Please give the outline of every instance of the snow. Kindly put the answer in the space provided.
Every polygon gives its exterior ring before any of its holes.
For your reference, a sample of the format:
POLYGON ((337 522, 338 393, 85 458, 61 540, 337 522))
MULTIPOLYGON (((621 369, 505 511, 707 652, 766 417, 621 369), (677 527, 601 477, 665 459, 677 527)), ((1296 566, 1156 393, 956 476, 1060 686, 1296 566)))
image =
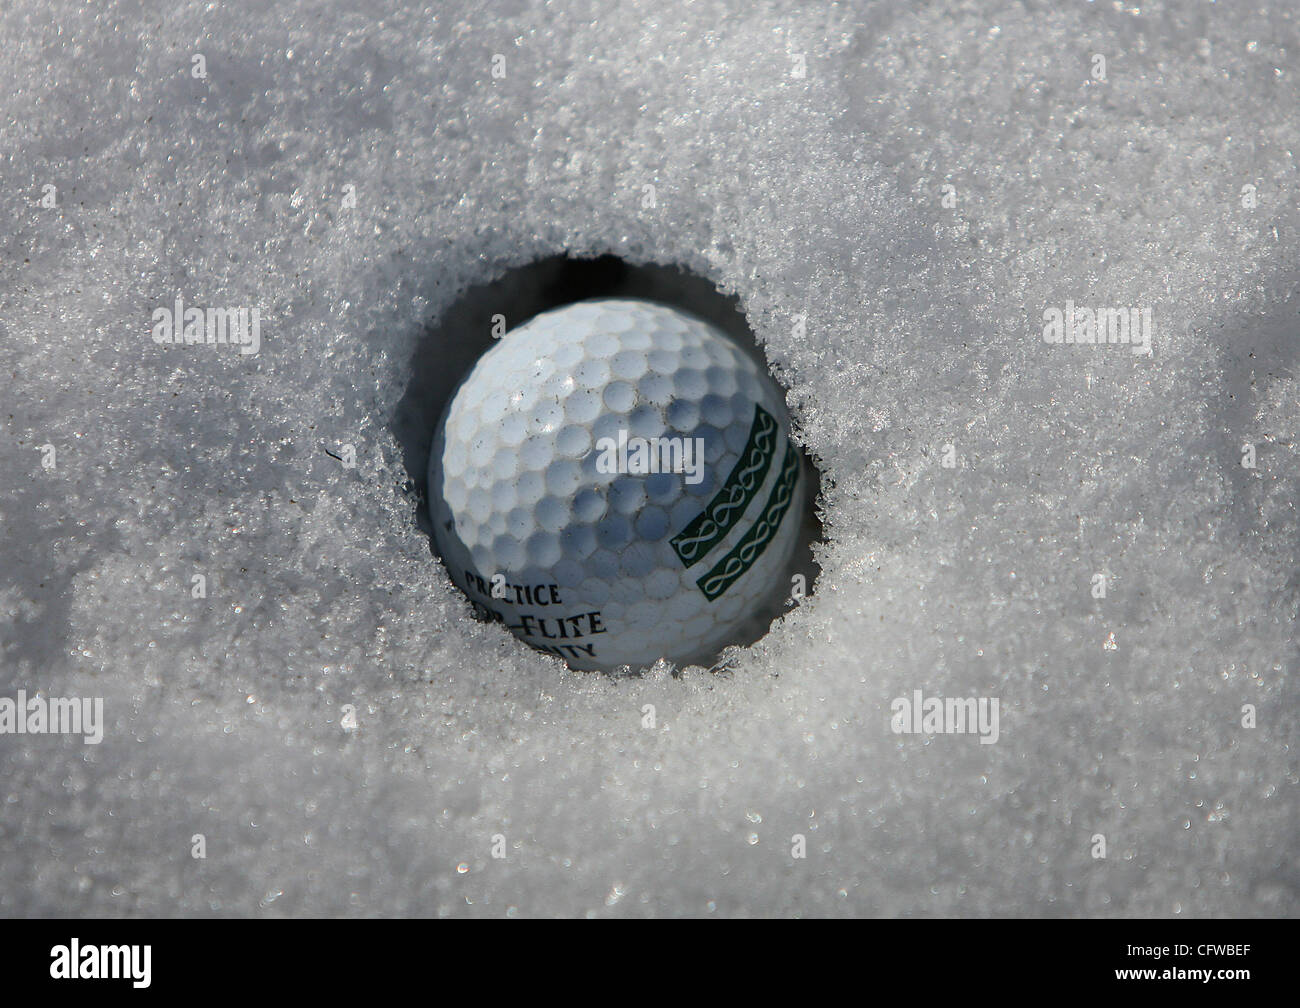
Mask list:
POLYGON ((562 3, 304 5, 17 2, 0 10, 0 243, 0 693, 105 698, 106 738, 0 734, 0 911, 8 915, 946 915, 1293 916, 1300 908, 1295 710, 1300 577, 1300 211, 1300 14, 1281 3, 1026 4, 562 3), (476 622, 429 549, 410 420, 416 364, 447 379, 473 342, 445 322, 542 297, 535 262, 565 253, 684 268, 734 299, 788 390, 798 436, 823 473, 815 592, 719 673, 657 669, 637 678, 579 674, 476 622), (1044 343, 1043 311, 1066 305, 1152 307, 1153 351, 1044 343), (914 693, 1000 699, 999 740, 891 732, 891 702, 914 693), (155 343, 152 316, 180 296, 191 306, 260 310, 261 348, 155 343))

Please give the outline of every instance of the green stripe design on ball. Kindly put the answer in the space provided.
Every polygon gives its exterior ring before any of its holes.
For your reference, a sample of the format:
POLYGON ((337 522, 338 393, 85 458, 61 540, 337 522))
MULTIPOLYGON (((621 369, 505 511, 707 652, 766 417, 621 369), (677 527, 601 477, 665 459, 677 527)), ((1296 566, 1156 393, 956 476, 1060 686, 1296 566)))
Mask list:
POLYGON ((778 425, 773 416, 756 403, 754 418, 746 446, 724 485, 701 513, 681 532, 670 541, 674 551, 688 569, 707 555, 739 521, 765 480, 776 450, 778 425))
POLYGON ((788 441, 781 469, 760 517, 729 553, 711 570, 696 582, 708 601, 712 601, 719 597, 756 562, 776 535, 782 521, 794 497, 801 469, 798 453, 788 441))

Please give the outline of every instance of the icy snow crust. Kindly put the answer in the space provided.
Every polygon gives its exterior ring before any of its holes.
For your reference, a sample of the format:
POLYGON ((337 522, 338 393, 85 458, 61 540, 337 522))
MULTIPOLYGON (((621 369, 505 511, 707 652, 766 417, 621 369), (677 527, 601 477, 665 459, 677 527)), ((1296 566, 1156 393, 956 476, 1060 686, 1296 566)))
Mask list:
POLYGON ((0 735, 0 913, 151 915, 1294 915, 1297 911, 1296 693, 1300 462, 1297 11, 1293 4, 712 4, 365 4, 101 3, 11 2, 0 9, 0 214, 0 399, 0 692, 105 698, 106 740, 0 735), (563 251, 686 267, 734 295, 788 388, 797 437, 822 467, 825 538, 816 592, 719 676, 659 669, 638 679, 576 673, 468 616, 468 605, 434 558, 392 424, 418 340, 467 287, 563 251), (1066 304, 1153 306, 1154 351, 1044 343, 1043 311, 1066 304), (182 295, 189 306, 261 310, 261 350, 154 343, 152 314, 182 295), (890 703, 918 689, 928 696, 1000 698, 999 739, 892 733, 890 703))

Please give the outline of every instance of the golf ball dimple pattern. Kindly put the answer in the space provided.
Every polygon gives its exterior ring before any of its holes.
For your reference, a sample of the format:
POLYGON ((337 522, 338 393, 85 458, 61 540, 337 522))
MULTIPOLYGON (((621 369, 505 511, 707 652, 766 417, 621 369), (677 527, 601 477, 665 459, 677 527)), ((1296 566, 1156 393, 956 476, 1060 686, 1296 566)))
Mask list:
POLYGON ((522 639, 582 669, 643 668, 663 656, 680 664, 710 661, 758 606, 789 589, 784 580, 801 521, 802 469, 792 445, 783 397, 771 378, 719 329, 674 309, 641 300, 605 299, 580 302, 538 316, 506 336, 481 358, 451 398, 434 439, 429 471, 429 500, 436 544, 454 582, 469 596, 479 615, 501 622, 522 639), (633 460, 639 443, 658 459, 678 463, 673 471, 645 472, 633 460), (682 459, 694 461, 699 479, 683 469, 682 459))

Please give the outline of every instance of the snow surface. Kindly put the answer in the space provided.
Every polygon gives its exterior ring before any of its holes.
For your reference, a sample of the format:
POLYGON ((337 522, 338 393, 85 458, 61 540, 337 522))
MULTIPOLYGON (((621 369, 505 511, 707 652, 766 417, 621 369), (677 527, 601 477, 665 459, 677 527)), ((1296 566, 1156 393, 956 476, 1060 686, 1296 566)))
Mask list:
POLYGON ((1300 450, 1300 11, 1290 3, 578 3, 171 3, 14 0, 0 8, 0 504, 0 694, 104 697, 108 730, 98 747, 67 736, 0 736, 0 912, 9 915, 1295 915, 1300 908, 1296 740, 1300 450), (417 354, 467 290, 562 252, 683 267, 733 296, 787 386, 799 437, 822 470, 820 578, 809 597, 721 674, 582 675, 467 617, 468 607, 432 555, 396 421, 417 354), (1154 353, 1044 343, 1042 312, 1064 303, 1153 306, 1154 353), (151 315, 180 295, 197 307, 258 306, 262 350, 155 344, 151 315), (1000 698, 1000 739, 892 733, 890 703, 911 694, 1000 698))

